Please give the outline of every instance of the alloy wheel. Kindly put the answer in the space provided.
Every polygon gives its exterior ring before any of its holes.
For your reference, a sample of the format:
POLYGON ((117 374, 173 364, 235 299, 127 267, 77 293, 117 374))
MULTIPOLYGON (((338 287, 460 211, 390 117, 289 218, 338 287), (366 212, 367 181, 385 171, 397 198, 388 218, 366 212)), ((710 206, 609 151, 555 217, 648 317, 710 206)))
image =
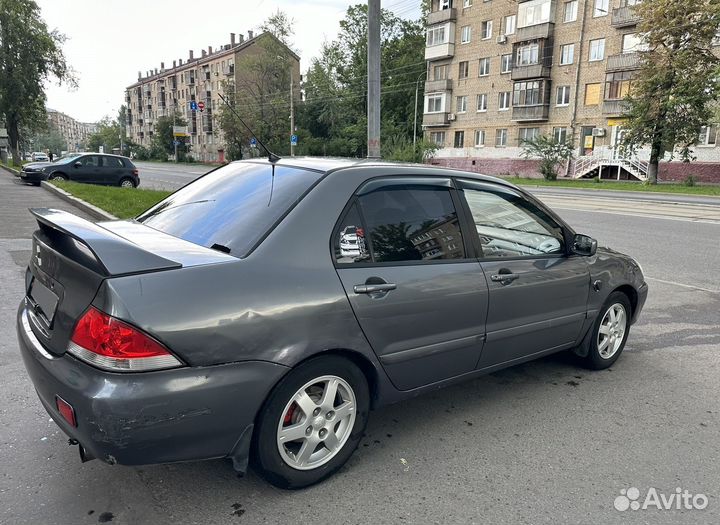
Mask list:
POLYGON ((604 359, 609 359, 613 357, 617 351, 621 348, 627 328, 627 316, 625 308, 621 303, 613 303, 605 313, 600 324, 597 337, 597 346, 600 357, 604 359))
POLYGON ((355 394, 348 382, 338 376, 326 375, 309 381, 297 391, 285 407, 277 428, 277 446, 283 461, 292 468, 299 470, 311 470, 325 464, 338 454, 350 436, 355 423, 357 404, 355 394))

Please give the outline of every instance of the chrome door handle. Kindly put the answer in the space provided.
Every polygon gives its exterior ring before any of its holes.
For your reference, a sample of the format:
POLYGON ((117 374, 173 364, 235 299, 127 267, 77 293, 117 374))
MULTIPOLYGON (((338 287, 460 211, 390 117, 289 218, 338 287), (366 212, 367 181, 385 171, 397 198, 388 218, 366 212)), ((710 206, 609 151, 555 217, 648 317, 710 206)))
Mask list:
POLYGON ((510 273, 504 273, 502 274, 495 274, 491 275, 491 280, 494 282, 509 283, 520 278, 520 274, 510 273))
POLYGON ((368 284, 356 285, 352 288, 356 294, 371 294, 381 292, 386 292, 397 289, 397 285, 393 283, 384 283, 382 284, 368 284))

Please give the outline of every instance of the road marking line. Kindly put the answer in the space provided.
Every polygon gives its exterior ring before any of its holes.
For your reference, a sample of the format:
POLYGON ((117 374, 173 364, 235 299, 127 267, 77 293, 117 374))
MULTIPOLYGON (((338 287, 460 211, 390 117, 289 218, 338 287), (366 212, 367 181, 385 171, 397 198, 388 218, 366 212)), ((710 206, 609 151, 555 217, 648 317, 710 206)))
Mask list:
POLYGON ((712 293, 720 293, 720 290, 715 290, 686 284, 649 277, 645 277, 646 280, 650 280, 666 284, 673 285, 686 288, 712 293))
POLYGON ((625 211, 612 211, 574 207, 569 207, 561 205, 552 205, 551 207, 555 209, 560 209, 564 210, 597 213, 632 216, 644 218, 673 220, 678 221, 718 225, 720 224, 720 220, 706 219, 687 217, 666 216, 637 213, 632 213, 625 211))

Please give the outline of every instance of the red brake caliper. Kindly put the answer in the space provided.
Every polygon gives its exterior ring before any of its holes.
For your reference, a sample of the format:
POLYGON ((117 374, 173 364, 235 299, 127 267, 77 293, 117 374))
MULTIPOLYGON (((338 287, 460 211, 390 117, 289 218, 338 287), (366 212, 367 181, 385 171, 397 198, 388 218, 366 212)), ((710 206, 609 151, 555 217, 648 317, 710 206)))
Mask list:
POLYGON ((290 425, 292 422, 292 418, 295 412, 297 406, 295 402, 289 408, 284 417, 283 424, 285 426, 290 425))

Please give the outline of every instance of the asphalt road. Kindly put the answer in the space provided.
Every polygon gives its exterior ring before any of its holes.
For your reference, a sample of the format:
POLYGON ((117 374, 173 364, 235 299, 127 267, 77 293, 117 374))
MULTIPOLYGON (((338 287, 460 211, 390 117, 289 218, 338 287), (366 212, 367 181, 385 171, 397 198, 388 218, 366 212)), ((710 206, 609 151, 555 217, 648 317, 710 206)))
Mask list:
POLYGON ((139 171, 140 181, 140 188, 151 189, 176 190, 214 168, 211 166, 151 162, 133 161, 139 171))
POLYGON ((373 412, 367 434, 354 456, 338 475, 318 486, 294 493, 274 489, 251 472, 240 480, 227 460, 131 468, 92 462, 83 464, 38 402, 18 355, 14 331, 15 308, 20 300, 32 226, 24 210, 29 204, 54 205, 54 199, 41 189, 16 186, 0 172, 0 399, 0 440, 2 463, 0 482, 0 523, 21 524, 147 523, 151 524, 362 523, 385 524, 554 523, 718 523, 720 512, 720 224, 628 215, 637 205, 605 212, 558 208, 560 213, 579 231, 596 236, 600 242, 637 257, 650 283, 650 295, 640 322, 633 328, 624 354, 610 370, 594 373, 576 367, 568 357, 555 356, 500 372, 373 412), (612 503, 629 487, 639 487, 642 501, 651 487, 669 497, 678 488, 709 498, 705 510, 615 510, 612 503))

